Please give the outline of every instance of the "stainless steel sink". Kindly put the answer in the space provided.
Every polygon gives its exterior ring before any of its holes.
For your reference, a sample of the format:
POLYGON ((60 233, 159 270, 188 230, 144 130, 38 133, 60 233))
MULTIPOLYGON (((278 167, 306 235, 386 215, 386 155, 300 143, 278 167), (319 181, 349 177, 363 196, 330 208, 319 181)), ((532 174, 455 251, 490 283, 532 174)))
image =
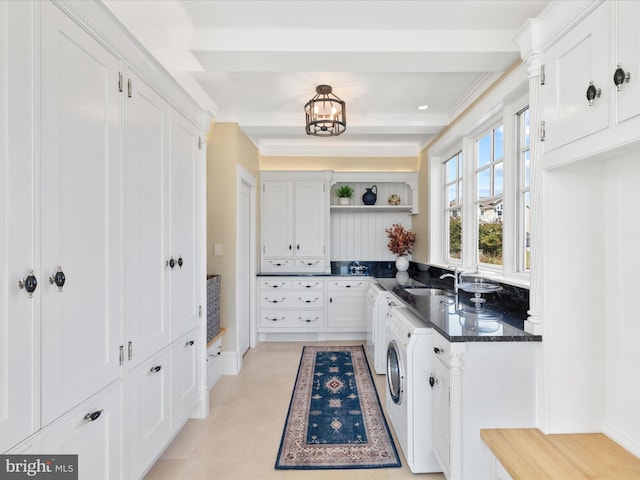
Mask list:
POLYGON ((411 288, 405 288, 404 290, 408 293, 412 295, 419 296, 436 296, 451 295, 448 291, 441 289, 437 288, 421 287, 415 287, 411 288))

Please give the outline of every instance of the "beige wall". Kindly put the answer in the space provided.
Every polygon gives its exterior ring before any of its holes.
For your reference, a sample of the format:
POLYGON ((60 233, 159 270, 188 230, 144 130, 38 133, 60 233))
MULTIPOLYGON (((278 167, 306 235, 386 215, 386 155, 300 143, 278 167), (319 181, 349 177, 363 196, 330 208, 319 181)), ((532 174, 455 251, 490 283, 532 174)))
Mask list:
POLYGON ((412 220, 412 228, 416 236, 416 240, 412 257, 413 261, 424 263, 428 263, 428 253, 429 249, 428 240, 429 217, 428 212, 428 187, 429 183, 428 181, 427 150, 425 149, 420 154, 418 158, 418 188, 419 196, 418 200, 419 204, 419 214, 415 215, 412 220))
POLYGON ((418 157, 306 157, 286 156, 282 157, 270 156, 260 156, 260 170, 322 170, 345 171, 418 171, 418 157))
MULTIPOLYGON (((237 168, 239 164, 255 177, 257 184, 259 184, 259 165, 258 152, 254 145, 235 123, 215 123, 210 130, 207 152, 207 273, 221 275, 221 326, 227 327, 227 333, 223 339, 223 350, 235 350, 236 330, 235 326, 236 252, 237 204, 237 168), (214 244, 222 244, 222 256, 214 256, 214 244)), ((259 245, 259 224, 257 230, 257 245, 259 245)))

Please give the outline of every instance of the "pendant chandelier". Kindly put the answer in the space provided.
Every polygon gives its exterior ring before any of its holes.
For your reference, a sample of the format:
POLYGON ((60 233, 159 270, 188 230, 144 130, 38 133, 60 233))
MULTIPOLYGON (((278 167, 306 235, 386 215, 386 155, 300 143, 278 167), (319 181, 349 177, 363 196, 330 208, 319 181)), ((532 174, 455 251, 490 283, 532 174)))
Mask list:
POLYGON ((343 133, 346 129, 346 117, 345 102, 332 93, 332 87, 327 85, 318 85, 316 89, 317 94, 305 104, 306 128, 307 135, 322 136, 337 136, 343 133))

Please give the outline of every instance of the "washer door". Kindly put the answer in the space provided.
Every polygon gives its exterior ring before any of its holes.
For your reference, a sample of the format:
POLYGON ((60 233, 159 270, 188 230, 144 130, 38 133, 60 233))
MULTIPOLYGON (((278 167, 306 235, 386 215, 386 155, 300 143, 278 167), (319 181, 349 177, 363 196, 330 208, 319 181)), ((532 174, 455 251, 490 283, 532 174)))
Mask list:
POLYGON ((404 378, 403 368, 401 364, 400 357, 398 350, 398 344, 393 340, 388 344, 387 353, 387 381, 389 394, 393 402, 399 406, 402 402, 402 398, 404 378))

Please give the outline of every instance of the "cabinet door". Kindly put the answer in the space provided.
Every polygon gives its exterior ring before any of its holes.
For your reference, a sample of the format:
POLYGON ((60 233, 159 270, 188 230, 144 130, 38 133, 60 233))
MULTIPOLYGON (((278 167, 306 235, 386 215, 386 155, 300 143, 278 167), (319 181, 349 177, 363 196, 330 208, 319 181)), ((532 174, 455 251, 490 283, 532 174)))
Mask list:
POLYGON ((181 115, 174 111, 172 124, 171 183, 171 255, 177 264, 171 269, 172 338, 178 338, 198 325, 197 285, 205 280, 196 277, 199 271, 197 267, 199 260, 196 245, 198 234, 198 227, 196 220, 199 216, 197 201, 196 174, 199 159, 198 140, 198 133, 195 127, 181 115))
POLYGON ((172 373, 171 377, 172 413, 172 429, 174 430, 182 426, 192 413, 197 402, 198 386, 197 378, 198 372, 198 330, 196 330, 177 340, 172 347, 172 373))
POLYGON ((330 329, 348 330, 354 332, 366 332, 366 291, 353 293, 344 291, 328 291, 329 298, 327 324, 330 329))
POLYGON ((608 7, 606 3, 599 7, 548 50, 545 56, 546 82, 544 89, 544 120, 546 125, 545 152, 549 152, 559 147, 607 128, 609 124, 609 111, 611 91, 611 72, 608 65, 609 51, 609 36, 608 7), (589 106, 586 95, 590 82, 601 91, 601 96, 593 101, 593 105, 589 106))
POLYGON ((325 184, 322 182, 309 182, 297 181, 295 185, 295 253, 296 257, 321 257, 325 255, 325 217, 328 201, 325 197, 325 184))
POLYGON ((121 427, 121 384, 119 383, 103 393, 83 404, 58 421, 37 438, 35 445, 35 453, 48 454, 78 454, 78 467, 80 478, 93 479, 115 479, 122 478, 121 427))
POLYGON ((43 2, 41 23, 40 88, 41 96, 40 201, 41 308, 42 316, 42 422, 48 423, 118 377, 122 311, 120 295, 122 288, 121 264, 120 143, 121 96, 118 85, 120 61, 51 2, 43 2), (59 266, 67 280, 61 289, 47 280, 57 273, 59 266))
POLYGON ((615 3, 617 10, 617 19, 616 23, 618 27, 616 49, 617 53, 615 65, 613 66, 614 72, 618 63, 624 71, 631 73, 630 82, 622 84, 620 92, 616 92, 617 112, 617 121, 621 122, 640 115, 640 59, 640 30, 638 26, 640 22, 640 2, 634 1, 620 1, 615 3))
POLYGON ((289 181, 265 181, 263 185, 262 206, 262 231, 263 257, 293 257, 293 246, 294 242, 293 235, 294 222, 293 183, 289 181))
POLYGON ((140 366, 128 374, 126 392, 127 462, 128 479, 139 479, 168 441, 171 435, 170 402, 170 377, 171 373, 170 350, 166 349, 161 353, 143 362, 140 366))
POLYGON ((0 89, 3 93, 0 97, 0 190, 0 303, 0 408, 0 453, 34 432, 34 327, 36 305, 42 285, 38 286, 32 298, 18 288, 18 279, 26 277, 31 269, 37 270, 35 262, 34 192, 33 97, 34 90, 32 4, 28 2, 0 2, 0 66, 0 89))
POLYGON ((447 475, 448 474, 451 460, 450 445, 451 434, 450 425, 451 412, 450 411, 450 379, 448 367, 441 360, 439 356, 434 355, 433 362, 433 374, 435 381, 433 388, 433 442, 434 454, 447 475))
POLYGON ((170 343, 170 305, 168 293, 169 272, 165 265, 169 239, 167 184, 170 149, 170 106, 144 82, 134 74, 128 73, 132 88, 131 97, 126 99, 127 122, 126 127, 125 198, 125 307, 126 339, 128 346, 128 367, 132 368, 170 343))

